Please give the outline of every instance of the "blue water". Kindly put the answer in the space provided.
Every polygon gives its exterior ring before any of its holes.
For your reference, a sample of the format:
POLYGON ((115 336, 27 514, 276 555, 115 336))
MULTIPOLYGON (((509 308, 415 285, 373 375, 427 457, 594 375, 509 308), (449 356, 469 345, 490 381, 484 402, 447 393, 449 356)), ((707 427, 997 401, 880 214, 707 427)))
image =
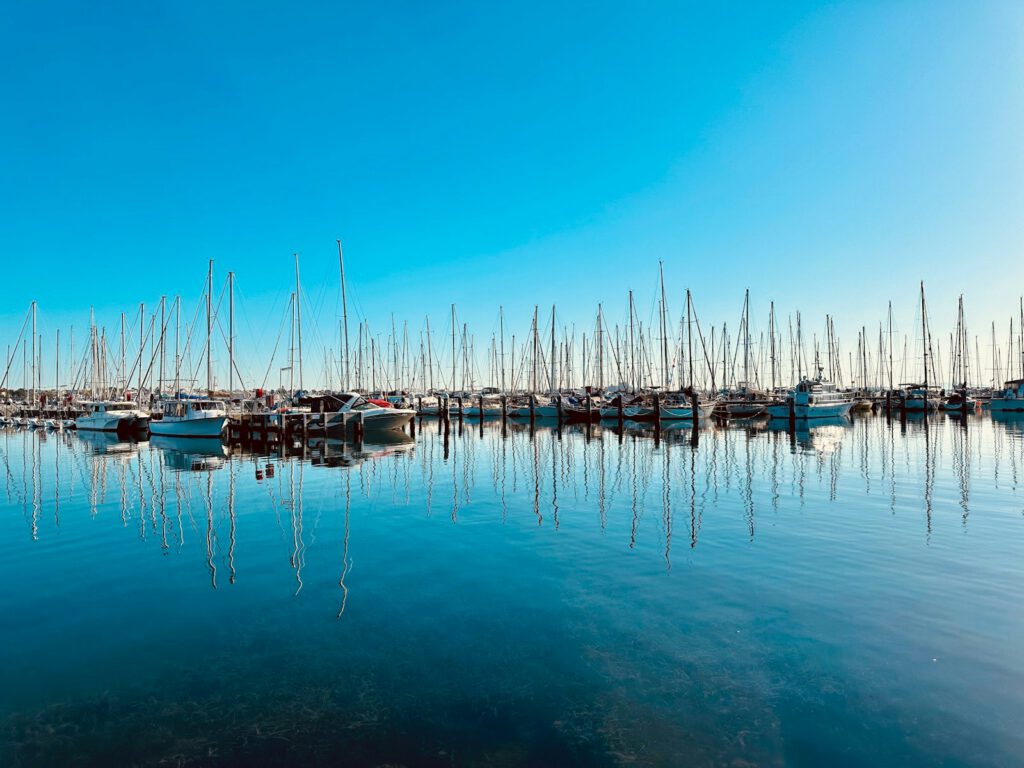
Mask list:
POLYGON ((292 457, 257 456, 204 443, 138 442, 10 430, 0 432, 0 716, 2 765, 569 765, 1006 766, 1024 762, 1024 419, 982 417, 889 423, 880 416, 788 434, 757 425, 663 432, 626 431, 455 425, 447 438, 435 422, 424 422, 416 437, 362 446, 316 445, 292 457))

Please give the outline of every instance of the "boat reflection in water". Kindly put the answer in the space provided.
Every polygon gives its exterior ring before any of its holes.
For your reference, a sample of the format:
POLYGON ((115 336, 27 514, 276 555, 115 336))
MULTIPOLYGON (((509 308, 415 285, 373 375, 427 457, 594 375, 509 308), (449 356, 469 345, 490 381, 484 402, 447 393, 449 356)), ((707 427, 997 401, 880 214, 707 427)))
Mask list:
POLYGON ((416 445, 413 437, 396 430, 388 430, 369 433, 366 440, 359 442, 348 441, 341 439, 317 437, 308 439, 307 446, 309 450, 310 463, 315 466, 344 467, 353 467, 365 461, 379 459, 412 451, 416 445))
POLYGON ((158 436, 154 435, 149 442, 152 447, 160 450, 165 466, 169 469, 177 471, 208 471, 223 468, 230 451, 220 438, 193 438, 158 436))
POLYGON ((103 454, 129 456, 139 452, 139 441, 128 439, 125 435, 121 435, 115 432, 109 432, 86 430, 80 432, 76 432, 74 436, 77 441, 85 446, 88 451, 96 455, 105 455, 103 454))
POLYGON ((825 454, 829 454, 838 450, 842 441, 852 430, 852 420, 844 415, 811 420, 797 419, 791 427, 785 420, 773 419, 766 422, 767 429, 776 433, 782 432, 792 435, 795 443, 801 450, 825 454))

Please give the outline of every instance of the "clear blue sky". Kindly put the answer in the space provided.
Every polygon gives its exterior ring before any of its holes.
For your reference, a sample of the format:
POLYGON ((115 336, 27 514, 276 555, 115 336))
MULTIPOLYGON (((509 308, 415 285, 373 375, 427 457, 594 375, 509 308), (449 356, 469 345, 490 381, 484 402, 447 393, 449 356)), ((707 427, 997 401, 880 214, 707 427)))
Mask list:
POLYGON ((59 3, 17 0, 5 4, 1 41, 0 240, 7 255, 0 337, 13 344, 27 304, 36 298, 48 340, 58 326, 84 336, 90 303, 107 326, 168 294, 196 301, 211 257, 219 280, 235 270, 239 289, 239 342, 248 370, 262 370, 290 290, 292 252, 299 251, 310 310, 328 338, 338 319, 336 238, 342 238, 356 310, 383 334, 393 313, 417 334, 426 314, 442 329, 452 301, 480 340, 489 339, 502 303, 513 327, 525 332, 534 303, 588 326, 600 300, 613 323, 625 318, 625 289, 635 288, 642 315, 651 316, 661 259, 675 316, 690 286, 705 323, 737 322, 747 285, 762 328, 771 298, 783 316, 797 309, 816 330, 832 312, 847 349, 859 325, 877 328, 890 298, 896 302, 900 328, 911 331, 918 280, 926 280, 936 333, 949 333, 957 294, 965 292, 971 329, 986 339, 990 319, 1004 327, 1024 288, 1024 5, 1018 2, 694 3, 304 3, 59 3))

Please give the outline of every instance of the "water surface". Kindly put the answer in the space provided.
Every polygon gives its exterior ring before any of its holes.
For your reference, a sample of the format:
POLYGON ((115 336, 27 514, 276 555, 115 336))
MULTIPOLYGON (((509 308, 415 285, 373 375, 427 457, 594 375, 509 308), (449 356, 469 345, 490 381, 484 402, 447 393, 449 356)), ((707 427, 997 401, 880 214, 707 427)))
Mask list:
POLYGON ((761 424, 651 432, 468 424, 445 431, 426 420, 415 437, 353 446, 316 444, 293 456, 261 456, 197 441, 120 442, 106 437, 0 431, 0 611, 5 618, 0 647, 0 760, 5 765, 217 764, 482 765, 1012 765, 1024 756, 1024 419, 986 417, 888 423, 880 416, 789 433, 761 424))

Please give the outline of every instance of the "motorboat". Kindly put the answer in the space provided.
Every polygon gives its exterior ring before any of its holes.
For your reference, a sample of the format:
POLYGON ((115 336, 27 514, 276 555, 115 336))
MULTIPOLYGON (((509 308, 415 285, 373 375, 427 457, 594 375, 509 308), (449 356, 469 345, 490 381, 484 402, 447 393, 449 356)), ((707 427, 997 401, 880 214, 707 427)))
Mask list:
POLYGON ((1003 389, 993 395, 990 401, 990 409, 993 413, 998 412, 1020 412, 1024 411, 1024 379, 1018 379, 1005 382, 1003 389))
POLYGON ((820 368, 816 379, 803 379, 786 397, 784 401, 768 405, 768 412, 772 419, 787 419, 792 417, 799 420, 812 419, 831 419, 848 416, 853 406, 853 399, 849 392, 840 392, 834 383, 822 380, 820 368))
POLYGON ((222 401, 205 399, 193 399, 181 398, 165 400, 160 403, 161 418, 152 420, 150 424, 150 431, 152 435, 168 437, 219 438, 223 432, 228 419, 226 404, 222 401))
POLYGON ((313 412, 322 414, 322 425, 325 430, 332 431, 343 429, 358 422, 362 424, 364 431, 400 430, 414 418, 416 412, 412 409, 387 406, 372 402, 359 393, 353 392, 345 392, 315 398, 320 409, 313 412))
POLYGON ((148 414, 137 408, 135 403, 128 401, 90 401, 82 404, 83 413, 74 420, 78 430, 84 431, 88 430, 110 432, 140 431, 148 427, 150 418, 148 414))

